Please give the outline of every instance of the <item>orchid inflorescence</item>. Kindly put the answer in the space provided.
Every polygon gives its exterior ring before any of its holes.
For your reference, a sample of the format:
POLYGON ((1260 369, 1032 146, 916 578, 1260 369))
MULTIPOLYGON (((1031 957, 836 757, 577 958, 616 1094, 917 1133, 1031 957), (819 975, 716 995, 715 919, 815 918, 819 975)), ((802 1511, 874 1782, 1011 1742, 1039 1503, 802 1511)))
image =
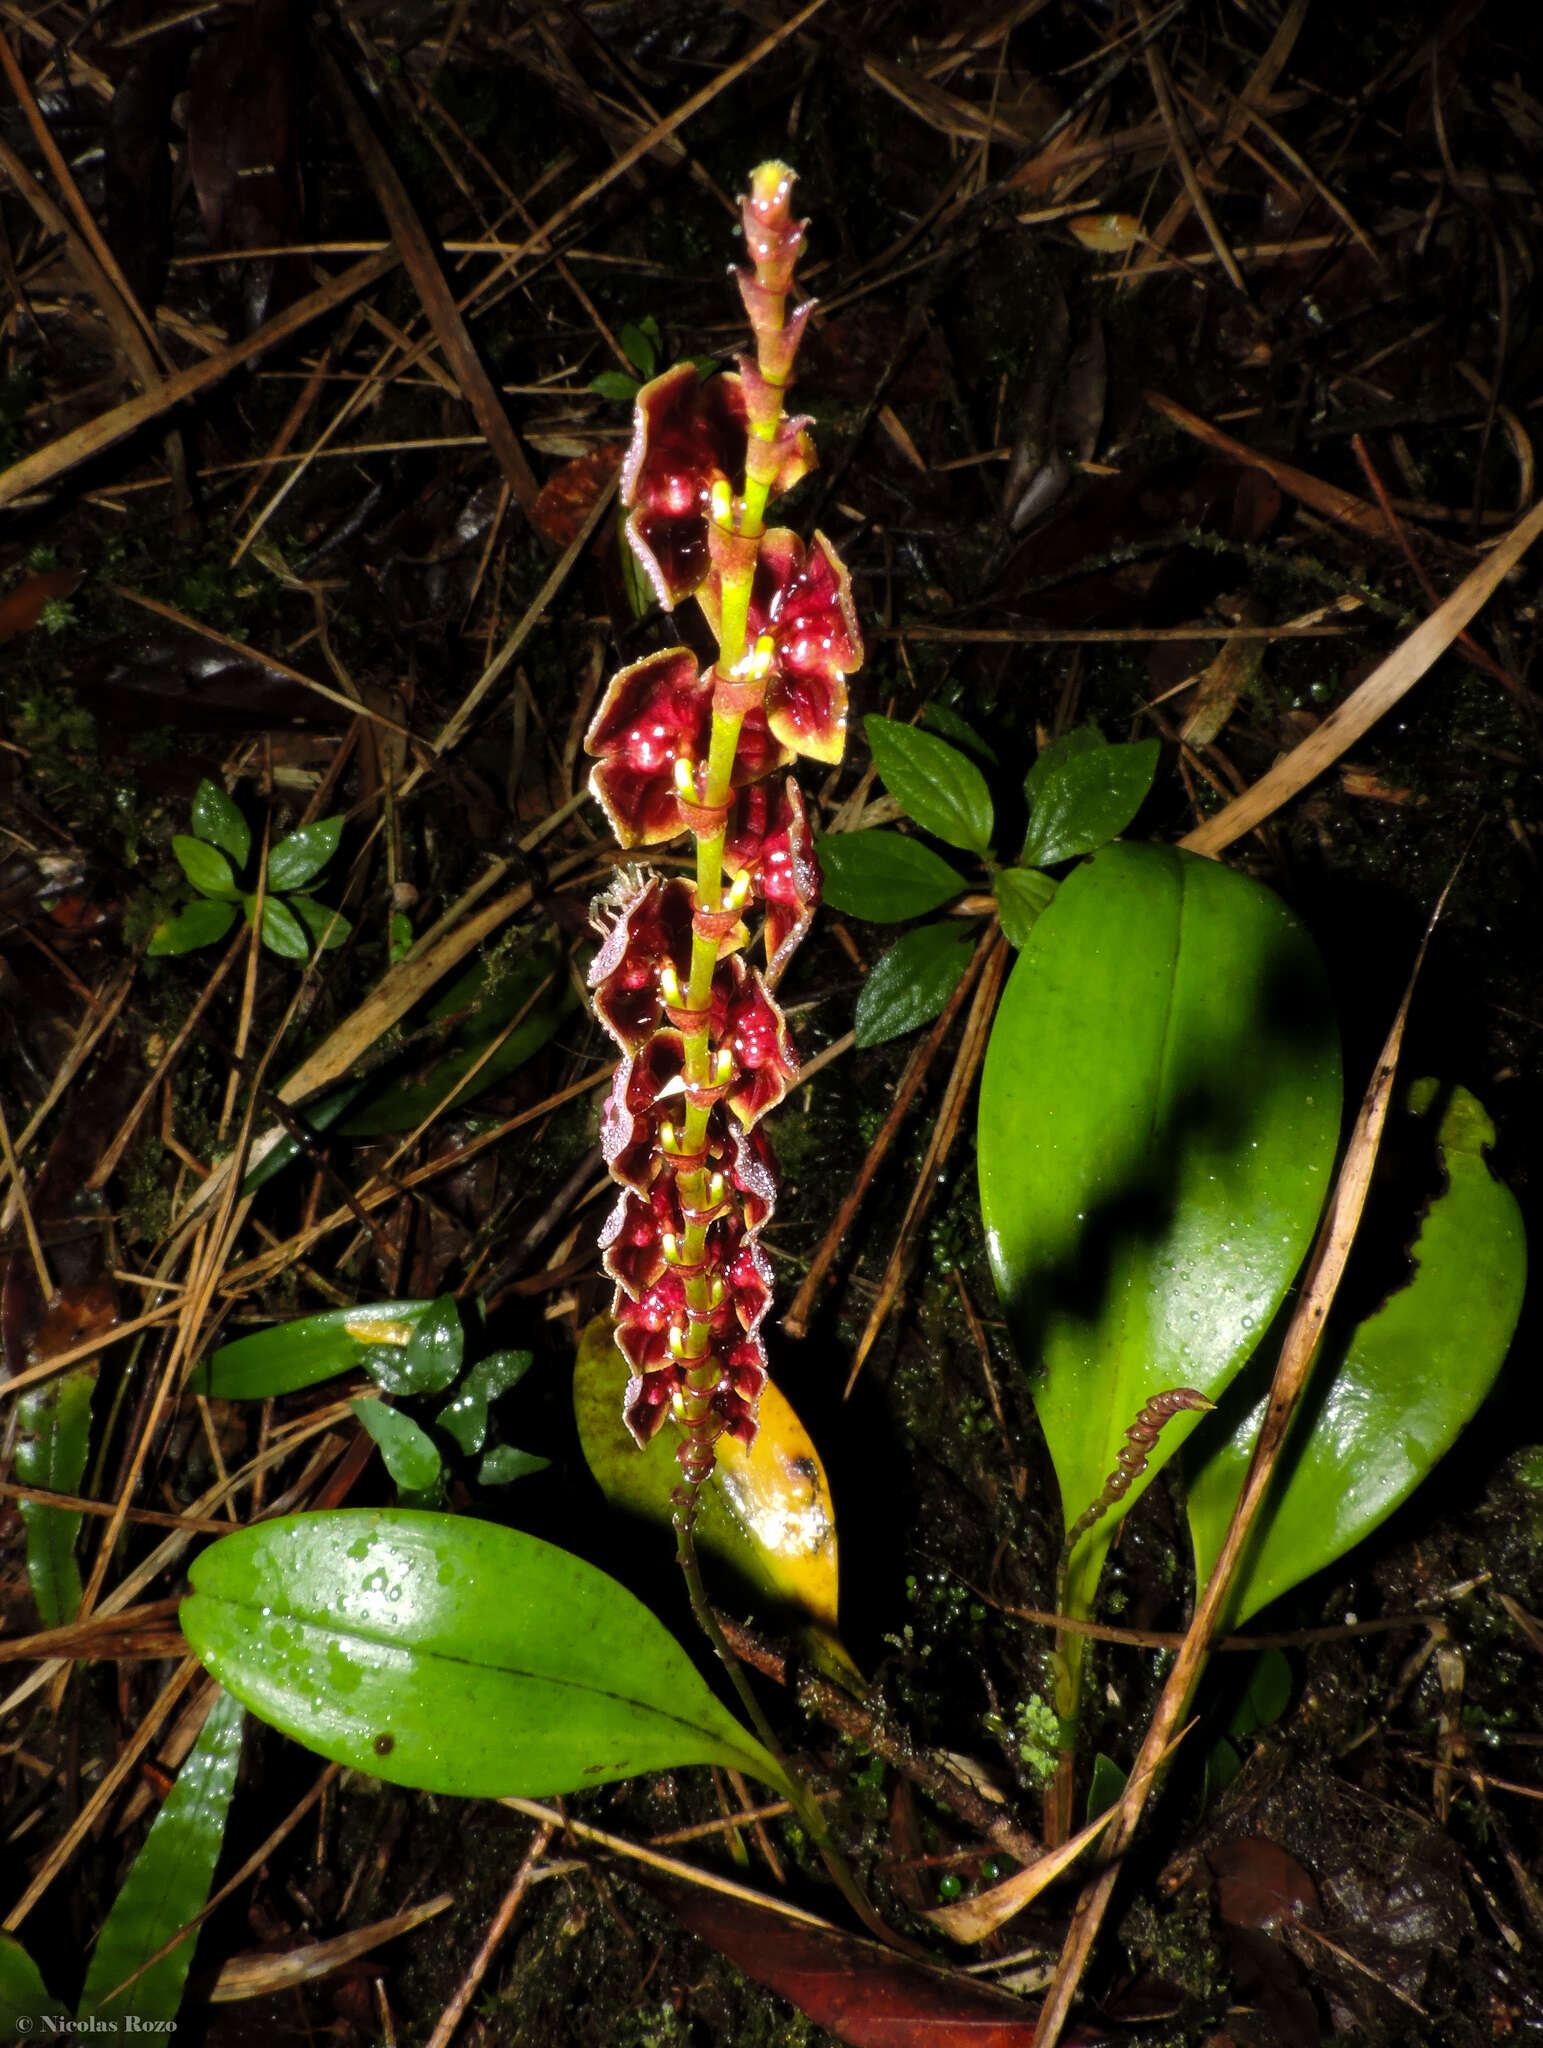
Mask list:
POLYGON ((760 1125, 796 1076, 797 1057, 774 991, 817 908, 821 880, 799 784, 783 771, 798 753, 834 765, 844 752, 848 676, 862 661, 848 572, 822 534, 807 546, 790 530, 764 526, 766 506, 814 466, 808 419, 787 416, 783 398, 812 305, 788 307, 805 228, 789 214, 793 173, 776 161, 756 168, 741 210, 750 266, 734 272, 756 341, 755 357, 704 383, 687 361, 642 387, 621 482, 628 540, 665 610, 694 596, 719 645, 706 670, 684 645, 649 654, 614 676, 587 734, 592 788, 624 848, 660 844, 689 831, 696 843, 695 882, 627 868, 595 909, 604 940, 589 972, 597 1015, 622 1052, 602 1123, 603 1155, 622 1191, 600 1237, 605 1268, 616 1283, 617 1341, 631 1369, 624 1417, 641 1445, 672 1415, 681 1425, 679 1506, 689 1517, 722 1433, 750 1443, 767 1362, 759 1329, 771 1303, 771 1271, 758 1239, 776 1201, 776 1161, 760 1125), (749 965, 750 917, 760 910, 764 966, 749 965))

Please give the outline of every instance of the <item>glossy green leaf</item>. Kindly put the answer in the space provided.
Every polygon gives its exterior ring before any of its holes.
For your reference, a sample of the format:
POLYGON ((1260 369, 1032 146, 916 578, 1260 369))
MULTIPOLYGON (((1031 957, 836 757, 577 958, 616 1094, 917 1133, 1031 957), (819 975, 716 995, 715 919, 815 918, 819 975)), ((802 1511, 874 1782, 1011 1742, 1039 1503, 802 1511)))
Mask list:
MULTIPOLYGON (((1320 961, 1298 921, 1266 887, 1219 864, 1169 848, 1117 843, 1100 851, 1063 882, 1013 969, 991 1035, 980 1094, 978 1150, 983 1213, 994 1274, 1057 1471, 1068 1530, 1101 1492, 1132 1422, 1154 1393, 1185 1386, 1216 1398, 1265 1331, 1310 1241, 1328 1181, 1340 1121, 1338 1042, 1320 961)), ((1187 1412, 1169 1421, 1144 1477, 1077 1542, 1067 1586, 1069 1612, 1087 1613, 1115 1524, 1197 1420, 1187 1412)))
POLYGON ((533 946, 512 963, 476 962, 428 1009, 427 1023, 457 1019, 452 1035, 408 1074, 388 1083, 340 1127, 346 1136, 370 1136, 414 1129, 444 1103, 450 1111, 470 1103, 534 1056, 551 1038, 577 1003, 559 947, 547 940, 533 946), (463 1087, 457 1084, 516 1018, 504 1041, 463 1087))
MULTIPOLYGON (((265 946, 280 958, 303 962, 310 958, 310 947, 304 927, 281 899, 271 895, 264 898, 262 916, 262 938, 265 946)), ((256 911, 256 896, 248 896, 243 899, 249 922, 256 911)))
POLYGON ((1057 885, 1039 870, 1030 868, 1006 868, 995 873, 994 886, 999 920, 1003 932, 1012 946, 1020 950, 1026 945, 1039 917, 1052 899, 1057 885))
POLYGON ((360 1361, 385 1392, 396 1395, 438 1392, 450 1385, 460 1371, 464 1355, 464 1339, 458 1307, 453 1295, 438 1296, 415 1321, 404 1346, 390 1340, 368 1351, 360 1361))
MULTIPOLYGON (((89 1451, 91 1410, 98 1372, 94 1364, 74 1369, 20 1396, 14 1476, 18 1482, 66 1494, 78 1494, 89 1451)), ((74 1552, 83 1518, 78 1512, 23 1500, 18 1503, 25 1529, 28 1579, 44 1629, 61 1627, 76 1619, 83 1590, 74 1552)))
POLYGON ((976 935, 971 927, 950 923, 933 923, 907 932, 878 959, 864 984, 855 1007, 854 1034, 856 1045, 864 1047, 885 1042, 931 1021, 940 1013, 968 965, 976 935))
POLYGON ((353 924, 342 913, 305 895, 293 895, 286 899, 287 906, 308 932, 312 940, 323 950, 333 950, 342 945, 351 934, 353 924))
POLYGON ((1206 1752, 1202 1773, 1201 1800, 1202 1811, 1208 1811, 1242 1772, 1243 1760, 1233 1742, 1226 1737, 1220 1737, 1206 1752))
POLYGON ((490 1404, 518 1383, 529 1369, 534 1355, 528 1351, 507 1351, 482 1359, 468 1372, 453 1398, 435 1415, 436 1424, 446 1430, 467 1456, 482 1450, 486 1436, 490 1404))
POLYGON ((226 855, 217 848, 201 839, 179 834, 173 837, 171 848, 188 881, 204 896, 217 898, 234 898, 238 893, 235 876, 226 855))
POLYGON ((997 758, 993 749, 967 721, 950 707, 933 700, 927 703, 919 716, 922 725, 958 747, 988 767, 997 766, 997 758))
POLYGON ((228 1692, 217 1695, 191 1752, 185 1760, 108 1915, 87 1971, 79 2013, 122 2023, 122 2038, 134 2038, 147 2031, 165 2031, 179 2010, 196 1943, 196 1931, 113 1996, 117 1989, 205 1906, 222 1844, 240 1756, 244 1711, 228 1692))
POLYGON ((1155 739, 1119 745, 1098 745, 1076 750, 1053 764, 1038 780, 1032 794, 1032 810, 1021 859, 1026 866, 1048 866, 1091 851, 1117 836, 1134 818, 1150 788, 1159 760, 1160 744, 1155 739))
POLYGON ((49 1993, 33 1958, 16 1936, 0 1930, 0 2042, 18 2041, 29 2038, 58 2039, 67 2034, 67 2009, 49 1993))
MULTIPOLYGON (((715 1467, 701 1494, 696 1538, 708 1568, 724 1569, 750 1597, 780 1613, 796 1613, 848 1676, 854 1668, 836 1636, 839 1590, 837 1537, 826 1476, 816 1448, 785 1396, 769 1381, 761 1390, 758 1435, 749 1450, 726 1435, 715 1446, 715 1467)), ((622 1419, 629 1368, 615 1345, 612 1319, 599 1315, 585 1327, 574 1367, 574 1410, 584 1459, 612 1508, 669 1530, 679 1475, 674 1428, 661 1429, 644 1448, 637 1447, 622 1419)))
POLYGON ((1129 1774, 1116 1762, 1105 1753, 1099 1751, 1094 1758, 1085 1811, 1085 1822, 1090 1824, 1107 1811, 1123 1795, 1129 1774))
POLYGON ((1227 1722, 1227 1735, 1240 1742, 1278 1722, 1289 1708, 1294 1685, 1290 1661, 1278 1646, 1268 1646, 1250 1661, 1243 1692, 1227 1722))
POLYGON ((550 1467, 551 1461, 543 1456, 525 1451, 511 1445, 500 1445, 492 1448, 481 1459, 477 1472, 478 1484, 484 1486, 502 1485, 550 1467))
POLYGON ((696 1762, 734 1767, 781 1791, 787 1784, 777 1764, 717 1700, 679 1645, 631 1594, 586 1562, 521 1532, 461 1516, 360 1510, 283 1518, 245 1529, 212 1545, 192 1566, 193 1593, 180 1610, 184 1632, 209 1670, 256 1713, 328 1758, 399 1784, 466 1796, 551 1795, 696 1762))
POLYGON ((191 808, 191 821, 194 834, 200 839, 220 848, 230 856, 237 869, 244 867, 251 853, 251 832, 243 814, 233 799, 220 787, 206 778, 199 783, 191 808))
POLYGON ((157 927, 146 949, 152 957, 178 956, 218 942, 225 937, 237 919, 239 906, 233 902, 200 898, 190 903, 176 916, 157 927))
POLYGON ((313 1315, 244 1336, 219 1347, 192 1375, 189 1385, 193 1392, 233 1400, 266 1399, 310 1386, 340 1374, 360 1370, 371 1350, 388 1344, 406 1348, 419 1324, 438 1308, 434 1301, 404 1301, 362 1305, 313 1315))
POLYGON ((823 900, 834 910, 877 922, 896 922, 928 914, 966 890, 966 880, 928 846, 896 832, 876 829, 824 837, 817 848, 823 880, 823 900))
MULTIPOLYGON (((330 1129, 369 1086, 369 1082, 362 1079, 336 1091, 302 1111, 291 1110, 290 1117, 317 1137, 330 1129)), ((243 1198, 249 1197, 287 1168, 304 1148, 299 1140, 286 1133, 267 1150, 243 1180, 241 1191, 243 1198)))
POLYGON ((442 1461, 434 1442, 417 1423, 379 1399, 363 1399, 350 1402, 351 1410, 381 1452, 386 1469, 394 1484, 405 1494, 427 1496, 438 1487, 442 1473, 442 1461))
MULTIPOLYGON (((1491 1175, 1482 1153, 1495 1135, 1482 1107, 1466 1090, 1454 1088, 1435 1135, 1447 1185, 1430 1205, 1412 1249, 1413 1275, 1374 1314, 1348 1332, 1331 1324, 1301 1411, 1228 1602, 1222 1626, 1235 1626, 1282 1593, 1342 1557, 1400 1506, 1471 1420, 1500 1372, 1520 1310, 1527 1269, 1522 1214, 1511 1192, 1491 1175)), ((1221 1545, 1262 1418, 1272 1360, 1263 1356, 1189 1446, 1189 1520, 1200 1578, 1208 1576, 1221 1545)), ((1426 1119, 1433 1118, 1431 1083, 1416 1095, 1426 1119)))
POLYGON ((656 321, 650 314, 641 323, 627 323, 622 326, 618 337, 623 351, 645 381, 653 377, 658 363, 661 335, 656 321))
POLYGON ((279 840, 269 850, 266 869, 267 888, 271 891, 286 892, 298 889, 315 877, 337 851, 345 821, 340 814, 303 827, 279 840))
POLYGON ((874 714, 864 719, 864 728, 878 771, 890 793, 914 821, 950 845, 981 854, 989 851, 993 826, 993 806, 983 774, 971 759, 947 742, 907 724, 874 714))
POLYGON ((1037 802, 1049 782, 1061 772, 1065 764, 1079 755, 1104 747, 1107 743, 1095 726, 1085 725, 1070 730, 1051 740, 1040 751, 1025 778, 1025 795, 1031 806, 1037 802))
POLYGON ((596 394, 611 401, 632 404, 641 386, 637 379, 615 370, 608 370, 600 373, 591 380, 588 388, 596 394))

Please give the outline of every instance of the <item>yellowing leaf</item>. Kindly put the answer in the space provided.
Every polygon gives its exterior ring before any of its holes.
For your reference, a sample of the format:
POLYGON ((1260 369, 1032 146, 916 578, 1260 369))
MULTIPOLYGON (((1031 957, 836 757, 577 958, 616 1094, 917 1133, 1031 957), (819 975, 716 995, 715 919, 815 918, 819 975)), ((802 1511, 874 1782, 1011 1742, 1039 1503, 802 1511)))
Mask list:
MULTIPOLYGON (((790 1403, 769 1381, 760 1397, 758 1435, 749 1451, 729 1437, 718 1440, 716 1470, 704 1488, 697 1528, 699 1549, 776 1607, 797 1612, 809 1629, 811 1643, 828 1667, 850 1681, 857 1671, 837 1638, 838 1582, 837 1538, 825 1472, 816 1449, 790 1403)), ((639 1449, 621 1421, 628 1367, 614 1344, 612 1319, 601 1315, 590 1322, 581 1339, 574 1377, 575 1413, 585 1460, 612 1507, 667 1526, 671 1520, 671 1494, 679 1482, 675 1431, 667 1424, 646 1448, 639 1449)))
POLYGON ((1067 220, 1067 227, 1085 250, 1096 253, 1125 253, 1141 239, 1139 224, 1134 216, 1124 213, 1105 213, 1078 216, 1067 220))

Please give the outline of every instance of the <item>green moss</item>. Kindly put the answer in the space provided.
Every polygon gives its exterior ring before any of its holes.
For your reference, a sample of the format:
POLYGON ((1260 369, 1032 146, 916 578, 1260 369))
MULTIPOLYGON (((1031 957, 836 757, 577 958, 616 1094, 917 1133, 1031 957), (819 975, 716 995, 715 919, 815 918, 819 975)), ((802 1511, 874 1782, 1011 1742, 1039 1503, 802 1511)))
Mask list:
POLYGON ((173 1208, 170 1156, 158 1138, 146 1135, 130 1148, 120 1167, 117 1179, 119 1194, 119 1227, 126 1243, 151 1243, 163 1238, 171 1227, 173 1208))
POLYGON ((1146 1897, 1137 1899, 1120 1924, 1119 1935, 1133 1961, 1202 2004, 1213 2005, 1225 1995, 1226 1978, 1212 1932, 1209 1900, 1203 1895, 1187 1895, 1165 1910, 1146 1897))

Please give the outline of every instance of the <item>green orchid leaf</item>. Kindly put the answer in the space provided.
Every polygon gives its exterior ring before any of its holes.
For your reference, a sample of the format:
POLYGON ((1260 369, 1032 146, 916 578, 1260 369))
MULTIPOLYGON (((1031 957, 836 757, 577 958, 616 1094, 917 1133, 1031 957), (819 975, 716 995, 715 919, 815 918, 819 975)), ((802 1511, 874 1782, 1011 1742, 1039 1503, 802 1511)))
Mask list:
POLYGON ((862 988, 854 1013, 854 1035, 857 1046, 865 1047, 885 1042, 931 1021, 941 1012, 968 965, 976 935, 972 928, 951 923, 935 923, 907 932, 876 962, 862 988))
MULTIPOLYGON (((701 1492, 695 1539, 707 1570, 726 1572, 736 1592, 776 1616, 797 1616, 825 1668, 849 1681, 855 1669, 837 1636, 839 1580, 837 1534, 826 1475, 817 1450, 787 1398, 769 1380, 762 1390, 757 1437, 748 1449, 729 1436, 718 1438, 713 1471, 701 1492)), ((598 1315, 581 1335, 573 1382, 574 1411, 584 1460, 612 1508, 669 1532, 673 1513, 672 1495, 680 1483, 674 1428, 663 1428, 640 1450, 626 1428, 622 1415, 629 1368, 615 1344, 612 1318, 598 1315)))
POLYGON ((958 747, 988 768, 998 766, 997 757, 993 749, 967 721, 950 707, 930 700, 920 713, 920 724, 958 747))
POLYGON ((638 1600, 593 1566, 529 1535, 463 1516, 363 1510, 288 1517, 256 1525, 218 1541, 195 1561, 180 1618, 189 1641, 211 1672, 258 1715, 325 1756, 397 1784, 461 1796, 551 1796, 646 1772, 705 1762, 739 1769, 782 1793, 787 1782, 775 1760, 721 1706, 677 1643, 638 1600))
POLYGON ((864 719, 864 728, 876 765, 889 792, 916 823, 950 845, 979 854, 989 852, 994 819, 993 806, 983 774, 971 759, 947 742, 906 724, 874 714, 864 719))
MULTIPOLYGON (((1154 739, 1119 745, 1096 745, 1068 753, 1037 779, 1032 794, 1032 810, 1021 859, 1026 866, 1046 866, 1086 853, 1116 837, 1134 818, 1149 790, 1159 762, 1160 744, 1154 739)), ((1030 778, 1032 782, 1045 761, 1043 754, 1030 778)))
POLYGON ((963 892, 968 885, 963 877, 925 844, 895 832, 877 829, 830 836, 819 841, 817 850, 823 881, 823 900, 835 910, 876 922, 891 923, 926 915, 963 892))
POLYGON ((590 391, 610 401, 633 404, 641 387, 637 379, 615 370, 608 370, 599 373, 591 380, 588 387, 590 391))
POLYGON ((404 1395, 438 1392, 450 1385, 460 1371, 464 1355, 464 1338, 456 1298, 443 1294, 428 1305, 427 1312, 415 1319, 405 1345, 389 1341, 366 1352, 361 1363, 387 1394, 404 1395))
POLYGON ((265 881, 270 892, 289 892, 300 888, 318 874, 337 851, 345 819, 340 814, 303 827, 281 839, 269 849, 265 881))
MULTIPOLYGON (((1152 1395, 1183 1386, 1215 1399, 1260 1340, 1309 1244, 1326 1189, 1340 1122, 1338 1042, 1320 960, 1297 920, 1267 888, 1216 863, 1169 848, 1120 843, 1101 850, 1063 882, 1014 966, 992 1029, 980 1093, 978 1147, 982 1208, 994 1273, 1057 1472, 1068 1531, 1102 1490, 1132 1423, 1152 1395)), ((1077 1540, 1065 1586, 1068 1612, 1087 1615, 1114 1526, 1199 1418, 1182 1412, 1168 1423, 1146 1469, 1116 1506, 1077 1540)))
POLYGON ((1010 868, 997 871, 994 880, 999 922, 1010 944, 1019 951, 1025 946, 1039 917, 1052 899, 1057 885, 1040 871, 1030 868, 1010 868))
POLYGON ((70 2034, 68 2010, 49 1993, 37 1965, 21 1942, 12 1934, 0 1931, 0 2041, 20 2041, 34 2036, 40 2039, 62 2038, 70 2034))
POLYGON ((191 1391, 230 1400, 265 1399, 301 1389, 339 1375, 364 1369, 366 1358, 387 1345, 406 1349, 419 1325, 439 1309, 438 1302, 413 1300, 363 1305, 321 1313, 249 1334, 222 1345, 191 1375, 191 1391))
POLYGON ((197 1939, 195 1932, 137 1976, 133 1974, 205 1906, 222 1844, 240 1756, 245 1711, 227 1691, 217 1694, 201 1729, 106 1919, 87 1972, 79 2013, 119 2023, 125 2037, 148 2031, 166 2031, 179 2010, 197 1939))
POLYGON ((527 1452, 510 1445, 498 1445, 487 1451, 480 1462, 477 1473, 478 1484, 484 1486, 504 1485, 550 1467, 551 1460, 537 1454, 527 1452))
MULTIPOLYGON (((98 1376, 95 1364, 77 1368, 23 1394, 18 1405, 19 1434, 14 1459, 16 1480, 55 1492, 78 1494, 89 1451, 92 1402, 98 1376)), ((83 1591, 74 1552, 83 1518, 81 1513, 22 1499, 18 1506, 25 1529, 28 1578, 44 1629, 60 1628, 75 1620, 83 1591)))
POLYGON ((413 1071, 387 1083, 340 1126, 346 1136, 373 1136, 415 1129, 443 1103, 449 1112, 469 1104, 527 1062, 548 1042, 579 1004, 558 945, 548 939, 532 946, 511 964, 476 961, 428 1010, 427 1023, 459 1020, 442 1047, 426 1054, 413 1071), (502 1042, 463 1086, 456 1086, 487 1052, 488 1044, 507 1031, 502 1042))
MULTIPOLYGON (((346 1085, 303 1111, 290 1111, 291 1118, 317 1137, 329 1130, 370 1085, 366 1079, 346 1085)), ((244 1199, 253 1194, 288 1167, 304 1148, 298 1139, 285 1133, 262 1157, 243 1180, 241 1192, 244 1199)))
MULTIPOLYGON (((1465 1089, 1454 1088, 1434 1135, 1446 1177, 1446 1189, 1431 1202, 1412 1247, 1412 1276, 1374 1314, 1352 1329, 1330 1326, 1307 1393, 1219 1625, 1235 1627, 1276 1597, 1347 1554, 1405 1500, 1476 1414, 1501 1369, 1519 1316, 1526 1275, 1526 1244, 1520 1208, 1509 1190, 1492 1176, 1482 1154, 1495 1135, 1485 1111, 1465 1089)), ((1190 1528, 1202 1584, 1214 1565, 1257 1435, 1267 1395, 1271 1361, 1263 1356, 1203 1426, 1187 1450, 1190 1528)), ((1410 1092, 1418 1114, 1433 1122, 1434 1083, 1410 1092)))
POLYGON ((304 895, 292 895, 286 899, 288 907, 306 929, 314 942, 323 950, 332 950, 342 945, 352 933, 352 923, 343 914, 304 895))
MULTIPOLYGON (((262 939, 265 946, 279 957, 294 961, 307 961, 311 954, 304 927, 281 899, 271 895, 264 898, 262 914, 262 939)), ((249 923, 256 912, 256 896, 248 896, 243 899, 249 923)))
POLYGON ((239 893, 234 873, 225 853, 201 839, 179 834, 173 837, 172 850, 188 881, 204 896, 223 899, 234 899, 239 893))
POLYGON ((453 1398, 436 1415, 435 1422, 449 1433, 465 1455, 481 1451, 485 1442, 490 1404, 518 1383, 529 1369, 534 1355, 527 1350, 496 1353, 478 1362, 465 1377, 453 1398))
POLYGON ((363 1399, 350 1402, 351 1410, 380 1450, 384 1464, 394 1484, 406 1495, 429 1496, 438 1488, 442 1474, 442 1459, 430 1436, 414 1421, 378 1399, 363 1399))
POLYGON ((238 907, 235 902, 200 898, 188 904, 180 914, 157 927, 146 949, 151 957, 178 956, 218 942, 226 936, 238 918, 238 907))
POLYGON ((251 833, 244 816, 231 797, 216 784, 205 778, 199 783, 191 808, 191 820, 194 836, 226 851, 238 870, 245 866, 251 851, 251 833))

